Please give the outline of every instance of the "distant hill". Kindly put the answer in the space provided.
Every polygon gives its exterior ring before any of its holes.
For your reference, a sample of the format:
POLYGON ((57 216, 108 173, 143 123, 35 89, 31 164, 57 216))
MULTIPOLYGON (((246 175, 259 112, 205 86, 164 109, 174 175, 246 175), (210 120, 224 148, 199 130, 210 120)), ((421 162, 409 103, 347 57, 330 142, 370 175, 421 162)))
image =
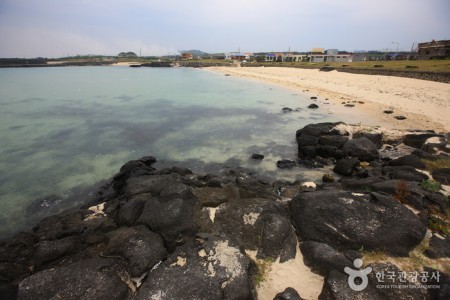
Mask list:
POLYGON ((138 56, 133 52, 120 52, 117 56, 122 58, 125 57, 130 58, 134 58, 138 56))
POLYGON ((194 56, 207 56, 210 54, 205 52, 204 52, 200 50, 179 50, 180 53, 189 53, 193 55, 194 56))

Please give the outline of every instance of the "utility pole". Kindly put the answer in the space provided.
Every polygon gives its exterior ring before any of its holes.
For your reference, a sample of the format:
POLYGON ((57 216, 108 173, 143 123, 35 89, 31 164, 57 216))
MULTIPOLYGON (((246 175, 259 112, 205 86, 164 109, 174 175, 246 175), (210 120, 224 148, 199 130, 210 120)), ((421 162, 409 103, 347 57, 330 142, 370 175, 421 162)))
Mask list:
POLYGON ((392 42, 392 43, 397 45, 396 48, 396 55, 398 52, 399 42, 392 42))

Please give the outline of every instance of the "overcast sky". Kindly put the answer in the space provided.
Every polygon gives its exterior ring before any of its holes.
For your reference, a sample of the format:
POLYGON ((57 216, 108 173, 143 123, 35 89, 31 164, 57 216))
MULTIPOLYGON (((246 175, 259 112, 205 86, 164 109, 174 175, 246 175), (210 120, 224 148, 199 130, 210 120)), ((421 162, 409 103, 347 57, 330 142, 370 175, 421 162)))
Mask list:
POLYGON ((277 51, 309 51, 312 47, 331 48, 350 51, 363 49, 368 50, 396 49, 398 44, 399 50, 410 50, 413 42, 424 42, 432 40, 450 39, 450 0, 378 0, 374 1, 352 0, 184 0, 0 0, 0 57, 60 57, 68 55, 90 54, 116 55, 122 51, 131 51, 145 55, 161 55, 175 53, 179 50, 198 49, 208 52, 224 52, 241 50, 242 52, 277 51))

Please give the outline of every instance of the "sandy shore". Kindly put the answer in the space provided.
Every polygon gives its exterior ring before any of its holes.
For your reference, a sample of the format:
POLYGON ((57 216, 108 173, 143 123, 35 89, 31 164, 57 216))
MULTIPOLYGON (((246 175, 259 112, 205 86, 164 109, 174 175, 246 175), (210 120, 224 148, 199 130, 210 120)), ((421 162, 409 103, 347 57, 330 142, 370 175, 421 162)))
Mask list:
POLYGON ((316 69, 308 69, 269 67, 247 67, 243 68, 221 67, 212 67, 205 69, 250 79, 261 80, 269 83, 283 86, 313 96, 318 96, 318 102, 329 107, 330 112, 347 117, 347 121, 353 115, 358 117, 356 121, 367 120, 366 125, 381 125, 386 128, 405 129, 433 129, 439 132, 450 132, 450 84, 408 78, 372 75, 354 74, 334 71, 328 72, 322 72, 316 69), (401 121, 394 118, 396 116, 403 116, 407 119, 401 121), (385 114, 384 110, 394 110, 393 114, 385 114), (346 107, 343 103, 348 104, 354 104, 354 107, 346 107))
POLYGON ((110 65, 113 66, 124 66, 137 65, 141 63, 136 62, 118 62, 110 65))

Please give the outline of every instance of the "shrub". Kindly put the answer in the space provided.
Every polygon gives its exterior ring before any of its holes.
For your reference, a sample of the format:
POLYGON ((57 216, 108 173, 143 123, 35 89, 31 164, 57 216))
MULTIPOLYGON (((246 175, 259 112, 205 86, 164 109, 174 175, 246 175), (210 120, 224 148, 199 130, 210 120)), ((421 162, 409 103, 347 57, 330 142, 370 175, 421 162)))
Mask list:
POLYGON ((393 196, 402 203, 406 203, 406 198, 409 194, 409 192, 408 187, 406 181, 400 180, 399 180, 396 185, 396 194, 393 196))

